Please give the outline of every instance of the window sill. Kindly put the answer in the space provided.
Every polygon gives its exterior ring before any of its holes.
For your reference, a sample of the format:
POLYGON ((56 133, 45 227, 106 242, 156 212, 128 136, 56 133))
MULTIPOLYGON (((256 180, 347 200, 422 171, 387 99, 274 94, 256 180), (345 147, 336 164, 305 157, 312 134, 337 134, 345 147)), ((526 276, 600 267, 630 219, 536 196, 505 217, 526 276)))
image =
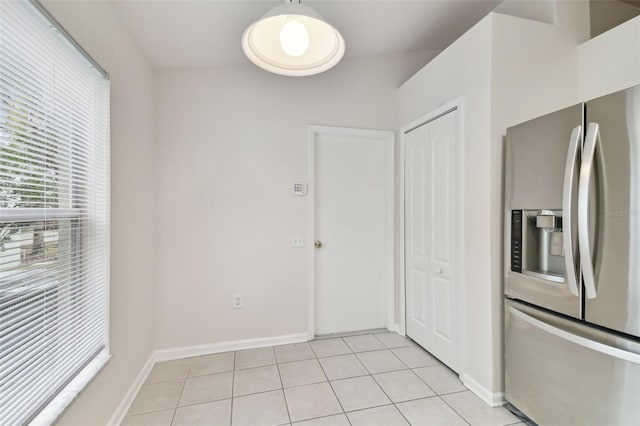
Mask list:
POLYGON ((80 373, 59 392, 56 396, 34 419, 31 424, 35 426, 44 425, 50 425, 57 421, 71 404, 79 395, 83 390, 97 375, 107 363, 111 357, 107 349, 103 349, 80 373))

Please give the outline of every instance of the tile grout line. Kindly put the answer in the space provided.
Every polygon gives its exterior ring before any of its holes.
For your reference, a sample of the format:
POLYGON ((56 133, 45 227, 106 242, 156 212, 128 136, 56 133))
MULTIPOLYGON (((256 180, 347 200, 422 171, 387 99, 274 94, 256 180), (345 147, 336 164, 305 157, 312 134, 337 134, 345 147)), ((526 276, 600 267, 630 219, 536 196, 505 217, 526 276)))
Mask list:
MULTIPOLYGON (((396 355, 393 351, 394 350, 389 349, 389 350, 394 357, 404 365, 408 368, 407 369, 411 370, 411 367, 396 355)), ((399 348, 394 348, 397 349, 399 348)))
POLYGON ((392 403, 395 405, 404 403, 408 402, 412 402, 427 399, 431 399, 441 396, 439 395, 431 395, 433 396, 426 397, 414 398, 401 401, 392 403))
MULTIPOLYGON (((373 381, 383 393, 393 406, 394 402, 393 400, 387 393, 383 388, 377 381, 373 374, 370 374, 370 376, 373 381)), ((380 374, 385 374, 383 373, 377 373, 380 374)), ((374 408, 376 407, 372 407, 370 408, 374 408)), ((389 404, 384 404, 387 405, 389 404)))
POLYGON ((182 397, 189 375, 189 372, 191 368, 190 366, 187 371, 187 376, 184 380, 182 386, 179 396, 176 402, 176 406, 174 409, 170 425, 173 425, 177 412, 178 409, 180 405, 180 401, 182 397))
POLYGON ((448 406, 461 418, 469 425, 471 426, 471 422, 469 421, 460 413, 450 404, 443 398, 439 396, 438 397, 448 406))
MULTIPOLYGON (((343 414, 348 418, 348 413, 354 413, 369 410, 375 408, 394 406, 400 413, 405 420, 411 425, 397 405, 404 403, 436 398, 440 397, 440 395, 432 395, 434 396, 410 399, 397 402, 392 402, 380 405, 352 410, 341 413, 327 415, 314 417, 306 419, 299 421, 304 421, 304 422, 313 420, 331 417, 343 414)), ((503 426, 513 426, 522 422, 516 422, 516 423, 505 425, 503 426)), ((456 414, 462 418, 465 422, 465 423, 469 424, 457 411, 456 414)), ((457 393, 466 392, 465 390, 460 392, 454 392, 457 393)), ((364 376, 358 376, 361 377, 366 377, 364 376)))
POLYGON ((437 396, 446 395, 470 391, 462 382, 459 377, 456 372, 452 370, 446 365, 433 356, 426 350, 424 351, 428 353, 436 360, 437 364, 422 366, 413 368, 409 368, 422 382, 434 391, 437 396), (456 380, 465 388, 459 391, 445 392, 441 392, 439 393, 434 390, 428 382, 415 372, 416 369, 427 368, 435 368, 438 367, 443 367, 449 371, 454 375, 457 375, 456 380))
MULTIPOLYGON (((412 369, 410 369, 415 376, 428 387, 438 396, 442 394, 448 394, 460 392, 464 392, 464 391, 468 390, 465 386, 465 390, 445 393, 439 393, 428 384, 426 380, 425 380, 412 369)), ((419 368, 428 368, 432 366, 425 366, 426 367, 416 367, 416 369, 419 368)), ((433 367, 437 367, 435 366, 433 366, 433 367)))
POLYGON ((316 357, 316 359, 333 357, 349 355, 353 355, 354 353, 350 346, 344 341, 342 337, 337 337, 333 338, 328 338, 323 340, 340 340, 349 352, 331 355, 321 356, 317 353, 313 346, 310 342, 308 342, 310 347, 312 351, 316 357))
MULTIPOLYGON (((283 398, 285 404, 285 408, 287 412, 287 415, 289 423, 290 424, 294 423, 292 421, 291 414, 289 408, 284 386, 280 369, 279 365, 276 361, 276 366, 278 373, 278 377, 281 387, 283 398)), ((274 356, 275 358, 275 354, 274 352, 274 356)), ((275 348, 274 351, 275 353, 275 348)))
MULTIPOLYGON (((346 412, 331 383, 331 380, 329 380, 328 376, 325 371, 324 368, 320 362, 318 358, 318 363, 325 377, 326 378, 331 390, 339 404, 342 411, 342 413, 347 420, 348 425, 352 425, 351 421, 346 413, 346 412)), ((351 349, 345 341, 341 338, 340 338, 347 347, 348 347, 350 351, 351 349)))
MULTIPOLYGON (((410 424, 399 409, 395 405, 394 401, 391 399, 387 393, 377 381, 374 376, 368 368, 364 365, 362 361, 357 355, 357 353, 352 353, 358 361, 365 369, 369 374, 365 375, 346 378, 334 380, 334 381, 345 380, 356 378, 365 377, 369 376, 382 392, 388 400, 390 402, 387 404, 378 405, 357 410, 353 410, 349 411, 350 412, 362 411, 364 410, 381 407, 388 406, 390 405, 395 407, 395 408, 406 421, 410 424)), ((385 372, 377 373, 378 374, 390 373, 390 372, 410 370, 412 374, 416 374, 401 360, 388 348, 383 344, 385 343, 380 342, 388 351, 392 353, 392 355, 396 357, 401 363, 407 367, 406 369, 398 370, 394 370, 385 372)), ((349 413, 345 411, 336 393, 336 397, 342 408, 346 418, 350 425, 352 424, 347 413, 349 413)), ((333 388, 332 381, 328 380, 330 385, 335 395, 335 389, 333 388)), ((431 390, 435 394, 432 396, 438 396, 425 382, 425 386, 431 390)), ((347 345, 348 349, 352 349, 348 344, 347 345)))
MULTIPOLYGON (((338 379, 292 386, 287 387, 283 389, 275 389, 248 394, 244 395, 240 395, 233 397, 236 398, 257 395, 272 392, 279 390, 290 389, 307 386, 346 380, 359 378, 363 377, 374 376, 370 374, 365 374, 360 376, 356 376, 338 379)), ((384 405, 397 404, 431 398, 452 395, 466 392, 470 392, 467 388, 466 390, 453 392, 432 395, 432 396, 408 399, 396 403, 392 402, 384 405)), ((181 405, 176 408, 188 407, 222 401, 232 398, 221 398, 219 399, 209 400, 200 402, 181 405)), ((171 408, 162 409, 131 415, 134 416, 159 412, 173 409, 171 408)), ((356 410, 344 411, 344 413, 364 410, 362 409, 358 409, 356 410)), ((406 370, 398 370, 396 371, 391 371, 389 372, 408 371, 406 370)), ((378 374, 387 374, 385 373, 375 373, 378 374)), ((518 422, 512 423, 517 425, 518 422)), ((513 424, 505 425, 506 426, 510 426, 513 424)), ((328 416, 320 416, 324 418, 328 416)))
MULTIPOLYGON (((228 400, 230 400, 233 398, 220 398, 222 399, 207 400, 202 402, 192 403, 187 404, 178 406, 176 409, 191 407, 208 404, 215 403, 228 400)), ((147 412, 134 415, 135 416, 145 414, 156 413, 164 411, 171 410, 171 408, 167 408, 165 409, 155 410, 147 412)), ((131 416, 126 416, 129 417, 131 416)), ((507 426, 509 425, 504 425, 507 426)))
POLYGON ((334 389, 331 382, 328 377, 324 368, 320 362, 318 358, 317 360, 318 364, 319 364, 322 371, 332 392, 342 411, 342 415, 343 413, 346 419, 347 417, 347 421, 351 426, 351 422, 346 414, 346 413, 343 406, 334 389))
POLYGON ((375 329, 370 329, 357 331, 353 331, 341 333, 331 333, 315 336, 314 340, 325 340, 331 338, 335 338, 354 337, 366 335, 382 334, 390 331, 385 328, 377 328, 375 329))
POLYGON ((234 351, 233 364, 232 376, 231 387, 231 393, 230 412, 229 425, 231 426, 233 423, 233 414, 234 396, 235 376, 236 366, 236 362, 237 352, 239 351, 234 351))
MULTIPOLYGON (((402 411, 397 405, 396 403, 393 403, 393 405, 395 408, 405 420, 407 423, 407 424, 411 425, 411 423, 409 420, 402 411)), ((407 401, 402 401, 405 402, 407 401)))
POLYGON ((315 357, 315 359, 318 359, 319 358, 317 353, 316 352, 313 347, 314 346, 309 343, 311 342, 306 342, 309 346, 311 350, 315 357))
POLYGON ((342 403, 336 393, 330 380, 328 383, 328 384, 342 411, 341 415, 342 414, 344 414, 347 419, 348 423, 351 424, 350 420, 349 420, 345 410, 342 404, 342 403))
MULTIPOLYGON (((427 384, 426 385, 425 381, 420 378, 413 370, 409 368, 409 372, 415 376, 420 382, 421 383, 427 387, 433 394, 431 397, 436 396, 441 396, 427 384)), ((413 400, 419 399, 430 398, 429 396, 425 396, 421 398, 413 398, 413 400)), ((386 373, 379 373, 377 374, 397 373, 397 371, 390 371, 386 373)), ((378 384, 382 389, 382 384, 381 386, 379 382, 378 384)), ((373 380, 376 380, 378 383, 374 375, 373 380)), ((398 370, 401 371, 406 371, 404 370, 398 370)), ((405 401, 399 401, 402 402, 407 402, 405 401)), ((407 401, 412 401, 408 399, 407 401)), ((384 392, 384 389, 381 390, 384 392)))
MULTIPOLYGON (((406 418, 404 414, 397 405, 399 403, 407 402, 422 399, 429 398, 431 397, 426 397, 409 400, 396 402, 392 400, 390 396, 386 392, 382 386, 376 380, 375 376, 371 375, 373 379, 378 385, 382 391, 387 397, 391 401, 391 405, 399 412, 402 417, 406 420, 409 425, 412 423, 406 418)), ((427 388, 431 390, 434 394, 431 398, 439 395, 425 383, 424 383, 427 388)), ((421 380, 410 368, 409 371, 421 380)), ((381 374, 386 374, 384 373, 378 373, 381 374)), ((399 371, 404 371, 403 369, 399 371)))

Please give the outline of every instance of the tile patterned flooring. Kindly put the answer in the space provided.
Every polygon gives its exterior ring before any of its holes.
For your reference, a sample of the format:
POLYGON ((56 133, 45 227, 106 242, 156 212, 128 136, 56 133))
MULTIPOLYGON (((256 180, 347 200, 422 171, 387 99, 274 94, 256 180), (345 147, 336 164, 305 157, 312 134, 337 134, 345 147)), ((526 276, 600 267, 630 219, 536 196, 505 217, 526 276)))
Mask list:
POLYGON ((132 404, 121 426, 183 426, 190 425, 213 426, 223 425, 242 426, 294 425, 317 426, 383 426, 404 425, 447 426, 451 425, 496 426, 519 424, 520 420, 502 407, 491 408, 463 386, 454 373, 410 340, 390 331, 341 337, 322 338, 311 342, 224 353, 157 363, 132 404))

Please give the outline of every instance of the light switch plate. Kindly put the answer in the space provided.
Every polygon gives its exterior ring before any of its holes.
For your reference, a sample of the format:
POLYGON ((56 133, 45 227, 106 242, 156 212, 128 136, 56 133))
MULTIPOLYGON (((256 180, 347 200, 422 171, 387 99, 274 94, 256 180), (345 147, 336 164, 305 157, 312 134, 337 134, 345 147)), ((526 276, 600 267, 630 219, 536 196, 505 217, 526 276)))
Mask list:
POLYGON ((243 307, 243 298, 242 294, 238 293, 237 293, 233 295, 233 309, 242 309, 243 307))

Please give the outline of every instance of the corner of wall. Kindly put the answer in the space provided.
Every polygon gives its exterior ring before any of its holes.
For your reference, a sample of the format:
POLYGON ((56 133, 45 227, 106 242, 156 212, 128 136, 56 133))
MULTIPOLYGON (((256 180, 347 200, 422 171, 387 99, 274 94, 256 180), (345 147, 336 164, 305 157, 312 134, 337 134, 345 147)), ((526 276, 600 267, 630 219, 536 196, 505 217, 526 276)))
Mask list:
POLYGON ((524 0, 505 0, 493 10, 495 12, 501 14, 513 16, 535 21, 551 24, 555 24, 557 20, 557 0, 540 0, 536 1, 524 0))
POLYGON ((492 46, 491 152, 492 173, 491 184, 491 234, 493 238, 491 246, 492 269, 493 338, 494 370, 492 391, 501 391, 503 387, 503 357, 502 344, 503 325, 502 298, 503 291, 504 207, 503 201, 504 191, 504 156, 506 128, 535 117, 579 102, 578 71, 579 67, 577 54, 578 44, 589 35, 588 4, 582 2, 554 1, 555 21, 553 25, 534 21, 527 18, 496 14, 494 23, 492 46))

